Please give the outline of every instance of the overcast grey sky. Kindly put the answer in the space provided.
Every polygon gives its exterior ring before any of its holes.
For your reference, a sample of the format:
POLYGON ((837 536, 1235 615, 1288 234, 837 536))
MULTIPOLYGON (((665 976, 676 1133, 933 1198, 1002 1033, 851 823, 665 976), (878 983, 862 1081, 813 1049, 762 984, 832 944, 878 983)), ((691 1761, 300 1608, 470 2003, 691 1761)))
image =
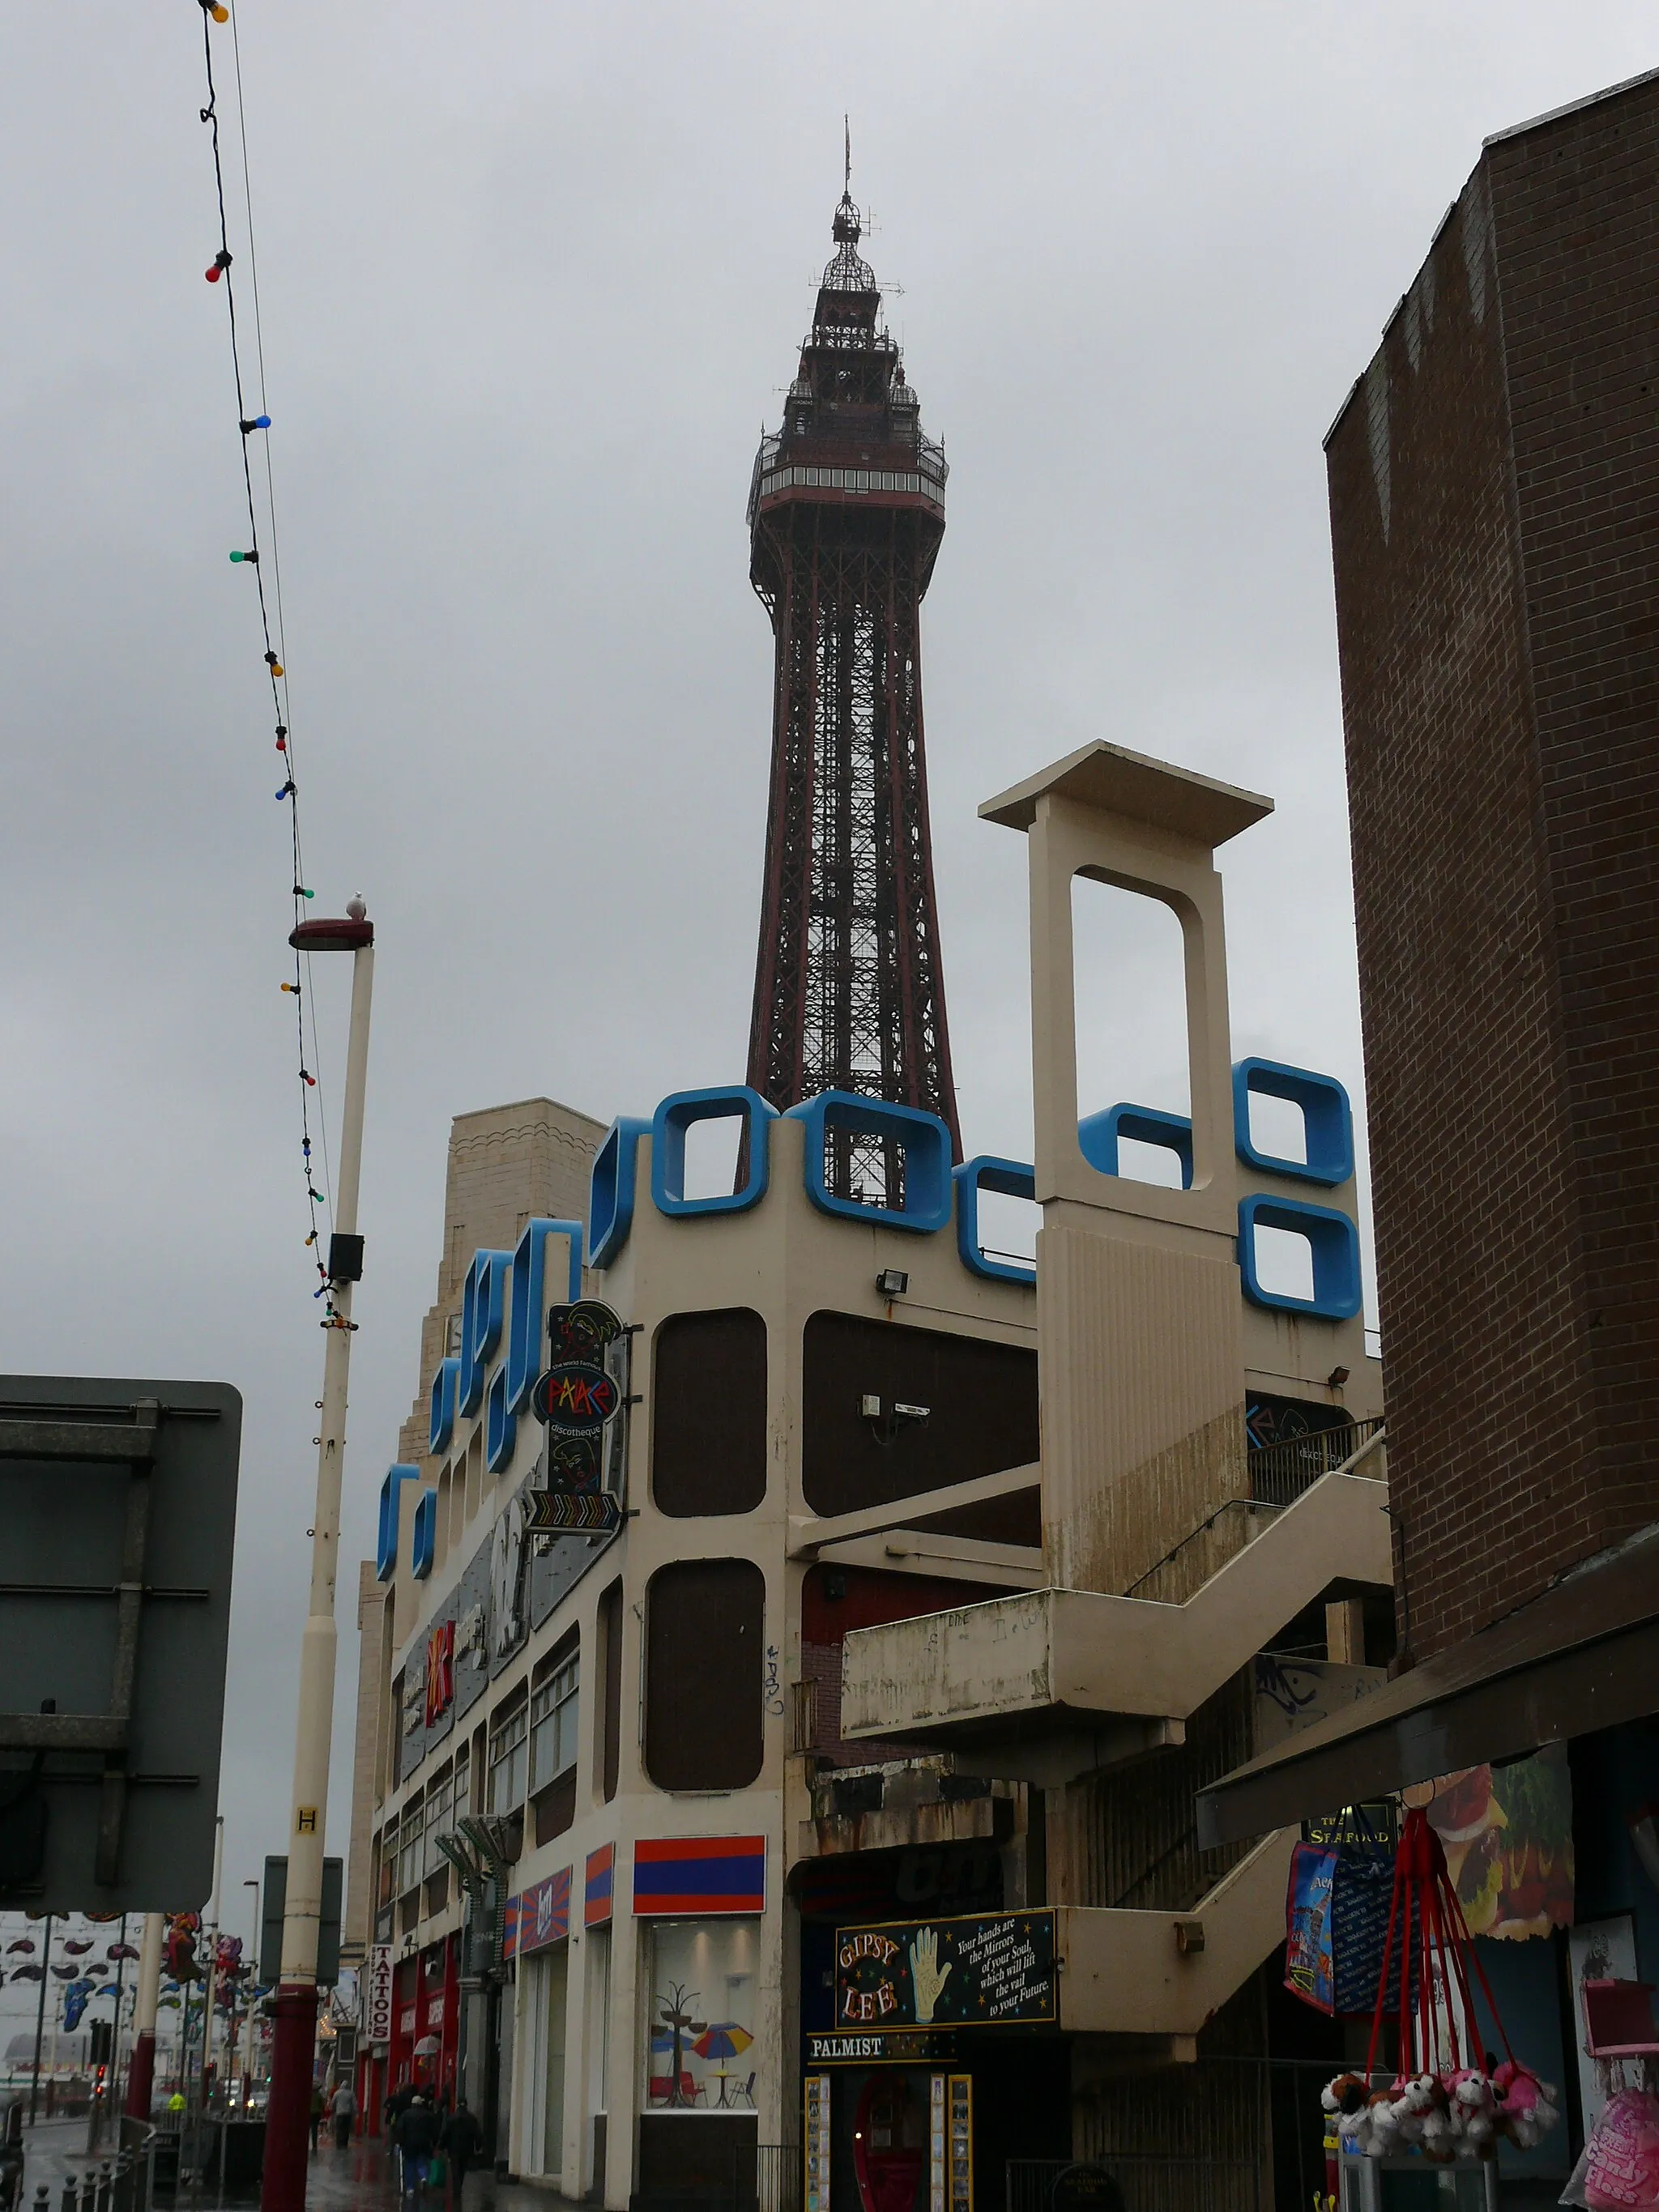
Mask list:
MULTIPOLYGON (((373 1497, 414 1386, 417 1322, 432 1293, 451 1115, 543 1091, 603 1117, 743 1070, 762 861, 771 646, 747 580, 743 509, 755 441, 793 368, 839 189, 842 111, 852 112, 854 189, 925 418, 951 458, 950 523, 925 617, 927 726, 948 1001, 968 1146, 1020 1155, 1030 1146, 1024 842, 974 819, 980 799, 1086 739, 1104 736, 1273 794, 1277 816, 1225 854, 1236 1045, 1360 1078, 1322 437, 1490 131, 1645 69, 1659 50, 1650 9, 1613 3, 1313 4, 684 6, 243 0, 240 9, 296 737, 319 909, 362 890, 380 931, 344 1557, 370 1547, 373 1497)), ((0 350, 0 713, 4 718, 4 1363, 14 1370, 224 1376, 247 1398, 226 1790, 232 1885, 283 1834, 320 1364, 297 1172, 295 1054, 283 979, 290 875, 249 575, 225 558, 246 538, 222 300, 201 276, 216 245, 196 0, 7 9, 0 57, 5 344, 0 350)), ((1102 982, 1085 1095, 1180 1103, 1176 1038, 1156 929, 1130 922, 1102 982)), ((342 1060, 345 963, 322 1006, 326 1078, 342 1060)), ((343 1578, 340 1753, 356 1663, 350 1592, 343 1578)))

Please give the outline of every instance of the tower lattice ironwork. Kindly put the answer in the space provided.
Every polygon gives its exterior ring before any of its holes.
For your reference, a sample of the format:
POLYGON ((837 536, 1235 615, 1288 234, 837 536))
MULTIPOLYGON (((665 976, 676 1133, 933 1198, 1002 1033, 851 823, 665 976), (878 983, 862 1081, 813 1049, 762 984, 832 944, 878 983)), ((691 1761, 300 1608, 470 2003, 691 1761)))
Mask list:
MULTIPOLYGON (((833 218, 834 246, 779 431, 762 437, 749 500, 752 585, 770 614, 775 643, 773 738, 765 882, 749 1057, 749 1083, 781 1109, 831 1088, 929 1109, 945 1118, 960 1157, 940 958, 926 789, 919 613, 944 531, 946 465, 942 446, 925 436, 898 348, 880 318, 881 298, 872 270, 860 257, 861 215, 846 190, 833 218)), ((896 1197, 898 1164, 890 1149, 848 1141, 825 1163, 834 1186, 877 1202, 896 1197)))

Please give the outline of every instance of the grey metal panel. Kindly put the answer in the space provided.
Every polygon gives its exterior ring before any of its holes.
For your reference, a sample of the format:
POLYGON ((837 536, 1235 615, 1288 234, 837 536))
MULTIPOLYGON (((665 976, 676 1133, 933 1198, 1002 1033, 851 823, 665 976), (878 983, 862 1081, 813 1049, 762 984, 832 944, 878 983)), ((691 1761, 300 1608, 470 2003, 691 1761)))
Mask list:
POLYGON ((526 1528, 527 1511, 524 1495, 534 1476, 528 1477, 495 1519, 491 1535, 489 1650, 492 1678, 508 1666, 528 1636, 531 1548, 526 1528))
POLYGON ((0 1899, 35 1911, 175 1911, 199 1909, 210 1894, 218 1787, 241 1419, 240 1395, 227 1383, 112 1378, 0 1376, 0 1528, 4 1533, 0 1601, 0 1763, 15 1769, 40 1756, 48 1817, 46 1863, 40 1879, 0 1899), (137 1410, 148 1402, 159 1408, 151 1430, 137 1410))
POLYGON ((401 1710, 394 1712, 394 1726, 397 1731, 396 1777, 400 1783, 412 1774, 425 1753, 424 1700, 424 1639, 411 1645, 404 1667, 401 1710))
MULTIPOLYGON (((456 1709, 453 1692, 450 1701, 434 1719, 429 1720, 425 1731, 425 1749, 430 1753, 450 1732, 454 1723, 456 1709)), ((420 1647, 423 1656, 432 1633, 456 1620, 456 1595, 453 1592, 432 1618, 420 1647)))
POLYGON ((489 1679, 491 1540, 486 1539, 466 1568, 458 1589, 455 1603, 457 1626, 454 1669, 454 1711, 458 1717, 468 1711, 486 1687, 489 1679))

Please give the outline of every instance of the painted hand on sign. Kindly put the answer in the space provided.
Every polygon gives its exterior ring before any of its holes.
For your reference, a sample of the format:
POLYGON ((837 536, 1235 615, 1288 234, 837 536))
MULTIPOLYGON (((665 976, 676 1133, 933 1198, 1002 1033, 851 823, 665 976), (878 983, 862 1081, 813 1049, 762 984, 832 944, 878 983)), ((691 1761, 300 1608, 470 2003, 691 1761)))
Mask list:
POLYGON ((921 1929, 908 1948, 912 1982, 915 1996, 915 2016, 918 2025, 930 2024, 933 2018, 935 2006, 952 1968, 948 1962, 941 1970, 937 1964, 938 1934, 931 1928, 921 1929))

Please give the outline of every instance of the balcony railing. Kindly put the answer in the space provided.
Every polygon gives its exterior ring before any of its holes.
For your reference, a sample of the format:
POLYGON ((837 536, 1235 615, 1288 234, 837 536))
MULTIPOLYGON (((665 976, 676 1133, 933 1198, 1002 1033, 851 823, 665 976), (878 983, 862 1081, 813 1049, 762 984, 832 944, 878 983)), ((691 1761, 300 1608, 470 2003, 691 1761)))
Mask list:
POLYGON ((1259 1504, 1285 1506, 1292 1503, 1324 1474, 1340 1468, 1383 1428, 1382 1420, 1377 1417, 1311 1432, 1249 1452, 1247 1464, 1251 1483, 1250 1499, 1259 1504))

